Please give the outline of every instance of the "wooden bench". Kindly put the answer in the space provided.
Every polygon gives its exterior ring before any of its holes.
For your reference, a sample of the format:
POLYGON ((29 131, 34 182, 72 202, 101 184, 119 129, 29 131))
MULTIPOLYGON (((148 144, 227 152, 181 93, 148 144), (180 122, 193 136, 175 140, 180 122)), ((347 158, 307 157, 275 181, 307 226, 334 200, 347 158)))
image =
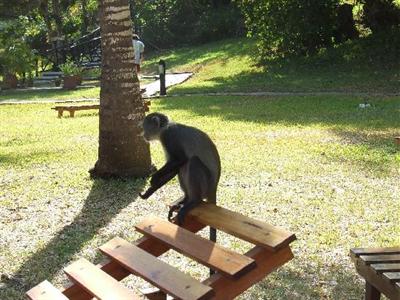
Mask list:
MULTIPOLYGON (((68 111, 70 113, 70 117, 74 117, 75 113, 75 111, 84 110, 100 109, 100 105, 99 104, 95 104, 93 105, 68 105, 56 106, 51 109, 58 111, 58 118, 61 118, 63 115, 64 111, 68 111)), ((149 111, 149 107, 151 104, 151 102, 149 101, 145 101, 145 110, 146 112, 149 111)))
POLYGON ((366 281, 366 289, 365 300, 379 300, 382 293, 390 299, 393 300, 400 300, 400 247, 391 247, 389 248, 357 248, 351 249, 350 254, 351 258, 355 264, 356 270, 366 281))
POLYGON ((70 284, 62 290, 58 290, 48 282, 44 281, 27 292, 27 296, 32 300, 65 299, 85 300, 94 298, 101 299, 137 299, 136 291, 129 290, 118 282, 131 274, 138 276, 152 284, 156 289, 141 291, 147 299, 167 299, 167 295, 180 299, 233 299, 272 272, 293 258, 290 243, 296 239, 295 235, 284 230, 230 211, 212 204, 203 203, 191 211, 186 218, 184 225, 180 227, 167 221, 153 217, 147 218, 135 226, 144 236, 132 244, 118 237, 100 247, 100 251, 108 257, 105 261, 96 266, 81 258, 63 270, 71 280, 70 284), (172 248, 217 272, 201 282, 194 279, 156 258, 172 248), (207 226, 211 226, 254 244, 253 248, 245 254, 240 254, 205 239, 195 233, 207 226))
POLYGON ((400 136, 396 137, 395 138, 395 142, 399 147, 400 145, 400 136))

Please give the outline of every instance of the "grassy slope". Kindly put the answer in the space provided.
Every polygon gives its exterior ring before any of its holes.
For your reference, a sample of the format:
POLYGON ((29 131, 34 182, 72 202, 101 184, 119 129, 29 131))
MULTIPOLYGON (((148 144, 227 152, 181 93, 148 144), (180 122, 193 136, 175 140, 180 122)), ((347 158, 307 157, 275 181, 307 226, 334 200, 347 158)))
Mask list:
MULTIPOLYGON (((357 104, 363 99, 351 97, 314 97, 269 98, 259 97, 178 97, 153 101, 152 109, 163 111, 176 120, 196 126, 208 132, 216 142, 222 157, 223 172, 218 194, 220 205, 296 232, 298 239, 294 244, 295 259, 245 294, 244 299, 359 299, 362 293, 362 286, 347 256, 349 248, 357 246, 386 246, 399 244, 400 156, 392 140, 400 125, 400 98, 392 98, 371 100, 372 108, 360 111, 357 104)), ((21 299, 23 291, 46 278, 59 285, 65 278, 61 274, 61 268, 80 256, 96 261, 100 258, 95 248, 117 234, 132 241, 139 236, 132 229, 134 224, 148 215, 166 216, 166 204, 180 195, 177 183, 169 184, 147 201, 137 199, 137 192, 144 188, 144 181, 115 181, 89 180, 87 170, 95 163, 97 150, 97 117, 95 113, 79 112, 75 118, 56 119, 50 104, 32 105, 6 105, 0 109, 0 157, 0 271, 2 278, 1 299, 21 299)), ((208 271, 171 253, 164 258, 196 277, 204 277, 208 271)), ((241 252, 246 246, 237 240, 221 235, 220 242, 241 252)), ((161 147, 157 144, 152 146, 153 160, 159 166, 164 162, 161 147)))
POLYGON ((166 60, 168 68, 173 71, 190 71, 195 73, 194 78, 184 84, 171 89, 171 93, 196 93, 229 91, 234 92, 264 91, 271 92, 316 92, 323 91, 346 92, 369 92, 388 93, 399 92, 400 76, 400 58, 398 54, 380 49, 379 42, 373 43, 369 40, 363 40, 353 43, 348 43, 334 49, 327 50, 312 58, 270 61, 263 66, 257 66, 255 59, 257 50, 254 40, 243 39, 227 40, 191 48, 184 48, 167 52, 161 55, 157 54, 147 59, 144 66, 144 72, 155 72, 158 60, 162 58, 166 60))

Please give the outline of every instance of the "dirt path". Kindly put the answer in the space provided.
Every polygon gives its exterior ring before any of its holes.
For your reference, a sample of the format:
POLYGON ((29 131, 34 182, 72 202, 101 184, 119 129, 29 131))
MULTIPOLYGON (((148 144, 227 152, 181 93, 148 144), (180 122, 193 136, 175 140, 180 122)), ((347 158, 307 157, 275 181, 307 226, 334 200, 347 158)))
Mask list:
MULTIPOLYGON (((190 78, 193 74, 194 73, 174 73, 170 74, 166 74, 166 86, 167 88, 172 86, 175 85, 182 83, 190 78)), ((145 97, 149 97, 154 96, 158 94, 160 89, 160 81, 159 79, 155 81, 142 87, 146 89, 146 91, 144 94, 145 97)))

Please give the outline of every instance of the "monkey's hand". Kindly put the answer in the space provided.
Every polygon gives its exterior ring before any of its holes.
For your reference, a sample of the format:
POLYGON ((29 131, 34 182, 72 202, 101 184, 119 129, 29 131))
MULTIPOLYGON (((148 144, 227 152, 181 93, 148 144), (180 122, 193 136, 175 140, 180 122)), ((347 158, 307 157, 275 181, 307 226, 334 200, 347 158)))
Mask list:
POLYGON ((140 198, 144 199, 148 199, 155 191, 154 187, 152 186, 150 186, 145 193, 141 194, 140 192, 139 194, 140 198))

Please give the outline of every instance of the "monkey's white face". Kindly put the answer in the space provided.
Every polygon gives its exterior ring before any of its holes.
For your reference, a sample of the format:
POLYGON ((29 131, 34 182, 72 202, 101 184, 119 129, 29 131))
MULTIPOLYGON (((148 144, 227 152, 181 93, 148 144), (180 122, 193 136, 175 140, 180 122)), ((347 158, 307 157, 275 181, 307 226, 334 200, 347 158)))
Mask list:
POLYGON ((144 139, 148 142, 156 140, 159 140, 159 129, 154 126, 151 125, 153 124, 146 124, 146 122, 144 122, 143 126, 143 130, 142 135, 144 139))

